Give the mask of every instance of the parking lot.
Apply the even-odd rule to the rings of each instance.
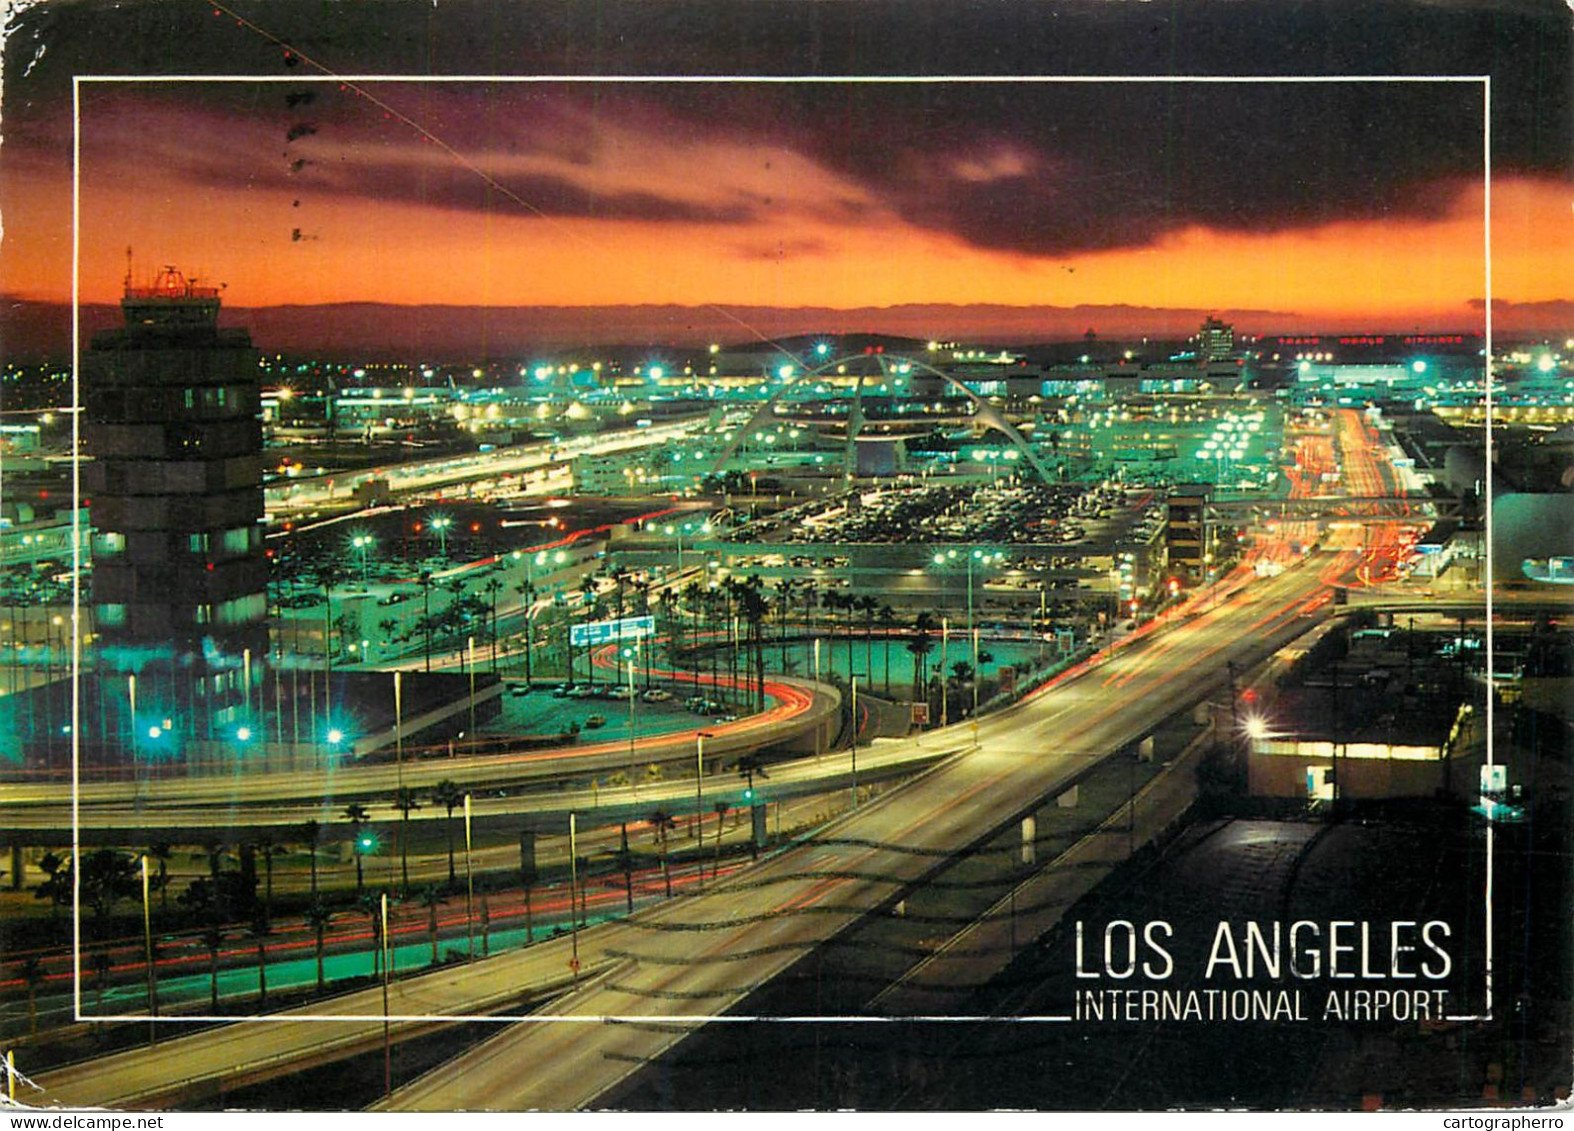
[[[1120,532],[1153,505],[1149,493],[1129,492],[1121,485],[1019,484],[991,485],[954,484],[909,486],[851,493],[801,506],[772,520],[774,541],[792,544],[895,543],[1079,544]]]
[[[562,688],[539,684],[528,694],[523,693],[524,683],[511,681],[502,699],[502,715],[478,729],[487,734],[550,736],[578,732],[580,742],[595,742],[629,738],[630,702],[623,698],[608,698],[606,692],[615,687],[622,693],[626,685],[597,681],[594,694],[582,697],[557,694]],[[633,703],[633,720],[637,736],[668,734],[703,726],[711,716],[688,709],[684,702],[692,693],[685,688],[676,693],[657,687],[652,690],[672,698],[649,700],[642,693]],[[579,688],[589,689],[582,681]]]

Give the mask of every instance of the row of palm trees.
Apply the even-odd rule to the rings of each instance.
[[[729,654],[735,681],[737,657],[741,651],[747,662],[751,706],[762,709],[766,621],[774,610],[780,671],[789,671],[788,644],[795,636],[818,637],[817,613],[825,614],[825,629],[834,633],[839,623],[844,635],[847,671],[853,671],[861,626],[865,678],[872,682],[875,672],[873,652],[876,627],[885,635],[883,683],[888,695],[892,687],[890,637],[905,626],[909,638],[905,646],[913,659],[913,699],[923,697],[923,660],[935,647],[939,623],[933,612],[921,612],[906,626],[892,607],[869,595],[848,593],[836,588],[822,588],[814,579],[784,579],[773,587],[765,585],[757,575],[742,579],[731,577],[711,586],[695,580],[682,589],[668,619],[673,656],[695,653],[705,643],[713,679],[718,676],[723,651]],[[795,610],[799,627],[794,627]]]

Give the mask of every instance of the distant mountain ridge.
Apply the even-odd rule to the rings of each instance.
[[[400,306],[373,302],[256,307],[226,306],[221,317],[224,324],[248,327],[257,347],[270,351],[372,360],[479,361],[528,357],[534,353],[615,342],[689,348],[711,342],[769,341],[807,334],[863,333],[993,344],[1074,339],[1091,330],[1101,337],[1185,338],[1210,314],[1231,321],[1243,333],[1367,330],[1460,330],[1479,317],[1479,311],[1420,327],[1329,324],[1314,325],[1297,313],[1257,309],[1159,308],[1123,305],[1034,306],[918,304],[848,309],[650,305],[571,307]],[[70,305],[0,297],[0,344],[8,361],[63,357],[69,354]],[[1496,305],[1501,332],[1574,325],[1574,302]],[[87,303],[81,312],[84,335],[119,324],[118,306]]]

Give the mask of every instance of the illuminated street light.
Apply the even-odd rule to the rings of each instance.
[[[439,515],[431,518],[429,525],[438,535],[440,540],[440,552],[446,559],[447,555],[446,537],[448,529],[452,526],[453,520],[451,516],[445,515]]]
[[[975,728],[978,705],[978,671],[979,635],[974,624],[973,576],[975,562],[982,566],[996,564],[1005,558],[1004,551],[987,551],[975,548],[965,558],[967,585],[967,631],[972,643],[973,661],[973,714]],[[956,559],[957,553],[954,549],[941,553],[936,553],[933,559],[936,565],[944,565]]]
[[[369,534],[357,534],[351,538],[351,546],[360,555],[363,587],[368,584],[368,556],[375,543],[375,539]]]

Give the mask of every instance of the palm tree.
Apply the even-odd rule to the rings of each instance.
[[[664,876],[666,897],[670,898],[672,894],[671,877],[667,853],[667,834],[669,829],[675,827],[675,822],[672,816],[664,810],[659,809],[652,812],[648,820],[657,833],[660,847],[660,859]]]
[[[74,870],[69,858],[52,852],[46,852],[39,858],[38,865],[47,877],[34,888],[35,898],[50,900],[52,919],[57,918],[61,908],[72,903],[74,890]]]
[[[730,683],[729,698],[736,697],[738,680],[738,661],[739,655],[737,633],[737,624],[734,609],[740,587],[743,583],[736,577],[727,577],[718,592],[723,610],[722,628],[726,636]]]
[[[326,986],[324,966],[324,938],[325,930],[332,920],[334,913],[324,904],[314,897],[306,913],[306,921],[314,930],[317,980],[317,988],[319,992],[325,990]]]
[[[710,686],[714,694],[719,680],[719,664],[720,654],[716,638],[719,615],[719,608],[725,601],[725,594],[718,588],[708,587],[703,590],[704,629],[710,661]]]
[[[749,652],[752,656],[754,673],[752,684],[751,700],[756,710],[764,710],[764,653],[763,626],[769,608],[763,590],[761,579],[757,575],[751,577],[737,588],[737,595],[740,612],[748,628]]]
[[[438,920],[437,909],[445,900],[445,893],[436,885],[428,885],[420,892],[420,903],[428,909],[428,927],[431,952],[431,966],[439,964],[438,943]]]
[[[317,851],[321,830],[321,823],[313,818],[303,823],[304,838],[308,846],[309,856],[310,882],[310,889],[311,897],[315,900],[318,888],[317,875]]]
[[[102,1014],[102,1001],[112,968],[112,961],[108,951],[100,951],[94,952],[91,961],[94,978],[95,1004],[95,1013]]]
[[[148,846],[147,856],[158,863],[157,875],[154,884],[160,893],[161,911],[167,912],[167,895],[169,883],[168,870],[168,863],[172,856],[173,846],[167,842],[156,842]]]
[[[209,952],[210,982],[210,1004],[213,1012],[217,1013],[219,1007],[218,988],[218,952],[227,937],[222,929],[215,925],[208,927],[203,933],[200,939]]]
[[[919,613],[914,622],[914,636],[906,648],[913,657],[913,699],[916,703],[923,694],[923,673],[925,657],[934,649],[933,632],[939,626],[932,613],[926,611]]]
[[[345,807],[342,814],[352,824],[352,845],[356,868],[356,890],[358,897],[364,893],[362,827],[369,819],[370,815],[366,807],[358,803],[351,803]]]
[[[780,651],[780,669],[785,674],[788,670],[788,658],[787,654],[789,629],[789,620],[792,595],[801,588],[801,584],[790,578],[786,578],[779,581],[776,587],[776,595],[780,616],[780,633],[779,637]]]
[[[893,608],[887,604],[882,604],[877,613],[879,623],[882,629],[884,657],[884,685],[886,697],[889,698],[891,694],[890,679],[890,654],[891,632],[899,624],[898,619]]]
[[[799,588],[803,598],[805,615],[805,634],[807,639],[814,639],[814,611],[817,606],[819,595],[819,585],[812,577],[801,582]]]
[[[430,594],[434,581],[432,571],[423,569],[417,578],[422,591],[423,607],[423,615],[420,623],[424,633],[425,671],[430,672],[431,668],[432,640],[432,621],[430,607]]]
[[[853,669],[853,653],[854,623],[851,615],[854,599],[850,596],[845,596],[838,590],[832,589],[825,592],[821,600],[822,606],[829,612],[846,611],[850,614],[847,619],[847,673],[851,673]]]
[[[263,857],[264,871],[264,896],[263,913],[265,921],[270,922],[272,917],[273,863],[275,857],[285,855],[287,851],[286,846],[275,842],[270,834],[264,834],[258,841],[258,852]]]
[[[210,875],[216,885],[223,865],[226,845],[218,840],[209,840],[204,845],[204,853],[208,859]]]
[[[587,621],[595,619],[598,588],[596,579],[587,573],[580,584]],[[592,652],[587,645],[587,658],[588,684],[593,687],[595,682],[594,660]],[[570,678],[572,681],[572,630],[570,626],[569,637],[569,664]]]
[[[697,641],[705,589],[698,581],[691,581],[683,588],[682,599],[679,605],[679,622],[682,623],[684,610],[691,612],[694,618],[694,628],[689,634],[689,648],[692,652]]]
[[[872,658],[872,641],[875,616],[880,606],[879,601],[871,595],[865,594],[853,598],[853,607],[863,615],[864,621],[866,652],[865,678],[872,682],[873,671]]]
[[[455,847],[453,820],[454,811],[463,804],[465,793],[457,783],[450,779],[443,779],[434,786],[430,794],[432,804],[444,806],[446,814],[448,865],[448,884],[451,891],[456,886]]]
[[[524,671],[526,687],[530,688],[532,677],[532,645],[533,625],[531,617],[533,602],[536,590],[531,580],[527,577],[513,586],[514,591],[520,596],[524,622]]]
[[[625,598],[625,585],[631,575],[626,567],[620,566],[610,573],[615,586],[615,597],[616,619],[622,619],[624,614]]]
[[[267,1003],[267,982],[266,975],[267,963],[265,942],[267,938],[272,932],[271,924],[266,916],[260,916],[248,927],[248,936],[255,941],[258,967],[259,1003]]]
[[[499,647],[497,601],[497,595],[504,587],[503,583],[495,577],[489,579],[482,588],[489,596],[491,620],[491,672],[495,674],[499,668],[497,664]]]
[[[400,813],[401,892],[407,894],[409,890],[408,859],[408,821],[410,812],[423,807],[414,789],[402,786],[397,789],[393,804]]]
[[[321,587],[324,595],[325,607],[323,629],[323,653],[325,684],[327,675],[331,672],[335,649],[333,645],[333,616],[332,587],[343,579],[344,571],[335,561],[324,560],[316,564],[315,571],[316,584]]]
[[[355,910],[368,917],[373,943],[373,960],[371,974],[374,979],[381,973],[383,956],[381,898],[377,895],[370,892],[363,892],[358,895]]]

